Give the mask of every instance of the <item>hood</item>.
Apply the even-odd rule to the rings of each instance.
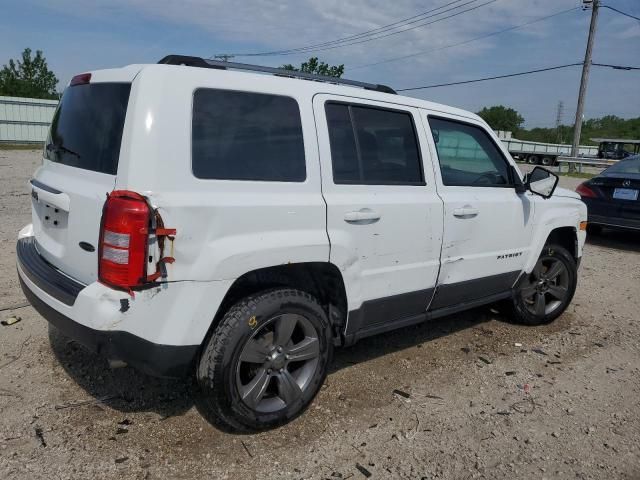
[[[553,197],[557,197],[570,198],[579,200],[581,199],[580,195],[576,192],[575,191],[559,187],[557,187],[553,194]]]

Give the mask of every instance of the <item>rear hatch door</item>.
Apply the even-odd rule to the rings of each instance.
[[[96,281],[98,272],[98,241],[103,206],[108,192],[114,189],[131,84],[127,82],[83,83],[74,85],[66,89],[53,119],[45,149],[43,165],[36,172],[31,182],[32,222],[38,250],[43,258],[69,276],[85,284]]]

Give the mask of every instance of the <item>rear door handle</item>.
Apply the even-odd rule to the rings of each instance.
[[[479,209],[469,206],[464,206],[466,207],[457,208],[453,210],[453,215],[458,218],[465,219],[472,218],[476,217],[479,213]]]
[[[349,223],[358,224],[369,224],[377,222],[381,218],[380,214],[370,209],[365,208],[358,211],[353,211],[345,213],[344,220]]]

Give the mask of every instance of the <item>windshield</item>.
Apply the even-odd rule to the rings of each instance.
[[[131,85],[127,83],[99,83],[71,86],[66,89],[53,119],[45,150],[45,158],[66,165],[98,172],[115,175],[117,170],[122,135]]]
[[[620,161],[614,165],[605,170],[602,174],[617,174],[615,175],[624,174],[640,174],[640,154]]]

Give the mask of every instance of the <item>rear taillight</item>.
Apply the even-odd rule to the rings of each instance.
[[[151,211],[145,198],[133,191],[114,191],[108,195],[104,208],[100,234],[99,253],[99,280],[108,285],[125,289],[130,289],[144,284],[146,280],[146,273],[148,242],[148,235],[151,219]]]
[[[581,197],[594,198],[597,196],[595,192],[588,186],[584,183],[581,183],[576,189],[576,191]]]

